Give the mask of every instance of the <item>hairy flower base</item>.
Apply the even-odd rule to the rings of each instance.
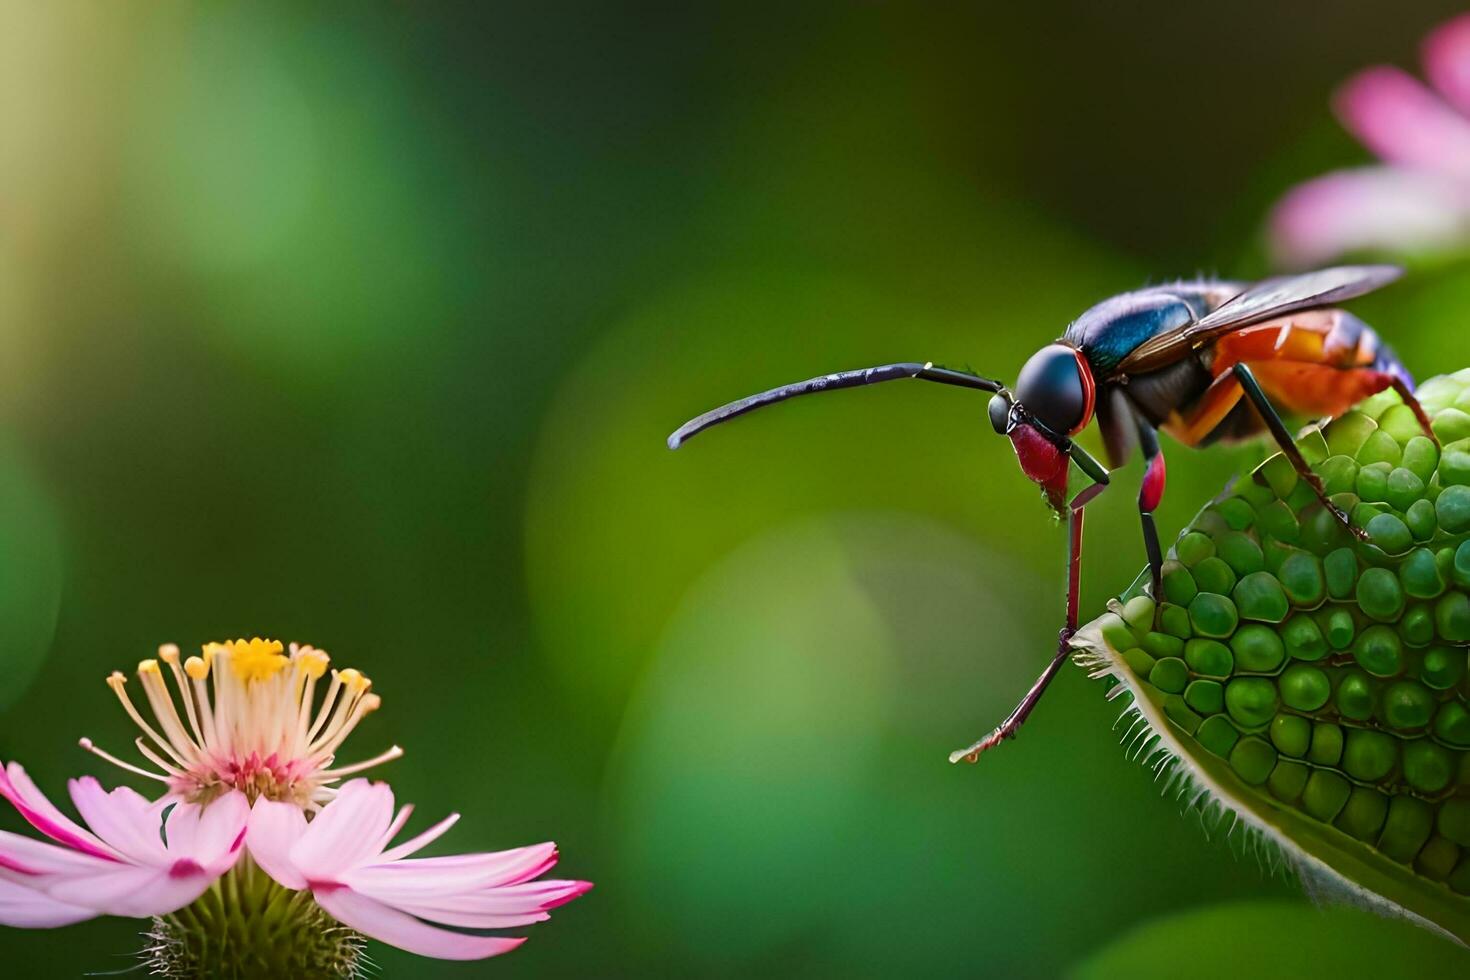
[[[247,856],[190,906],[152,920],[141,955],[148,975],[169,978],[195,978],[205,976],[227,980],[266,977],[288,977],[309,980],[364,977],[369,964],[362,935],[338,923],[312,900],[309,893],[289,891],[268,877]]]
[[[1278,859],[1313,887],[1416,920],[1470,945],[1470,433],[1470,370],[1426,382],[1418,391],[1439,444],[1423,436],[1411,411],[1390,394],[1373,397],[1323,429],[1306,429],[1297,444],[1338,504],[1368,536],[1359,542],[1341,528],[1279,454],[1239,480],[1191,521],[1164,563],[1161,604],[1146,593],[1146,574],[1103,616],[1074,637],[1074,660],[1130,697],[1125,741],[1208,826],[1240,831],[1275,866]]]

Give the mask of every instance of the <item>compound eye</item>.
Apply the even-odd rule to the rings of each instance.
[[[1028,411],[1056,436],[1066,436],[1074,433],[1088,421],[1092,408],[1092,396],[1089,389],[1091,378],[1083,373],[1085,369],[1077,351],[1060,344],[1052,344],[1042,349],[1024,365],[1017,379],[1016,390],[1017,396]]]
[[[997,393],[991,398],[988,408],[988,412],[991,423],[996,433],[1004,435],[1008,433],[1010,426],[1009,422],[1011,409],[1011,402],[1005,393]]]

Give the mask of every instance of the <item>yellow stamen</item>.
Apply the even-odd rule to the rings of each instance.
[[[184,670],[191,679],[198,680],[202,680],[208,676],[209,670],[209,663],[203,658],[196,656],[191,656],[184,662]]]
[[[262,681],[273,677],[290,662],[282,652],[284,647],[280,642],[255,638],[250,640],[238,639],[225,645],[230,653],[230,662],[236,676],[243,682]]]

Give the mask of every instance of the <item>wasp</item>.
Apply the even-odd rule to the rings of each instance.
[[[1052,660],[1010,714],[984,738],[950,755],[951,762],[970,761],[1018,732],[1065,661],[1077,625],[1085,506],[1109,485],[1111,473],[1140,449],[1145,463],[1137,503],[1154,596],[1161,595],[1162,550],[1153,514],[1163,498],[1167,476],[1159,431],[1190,448],[1269,435],[1326,509],[1360,540],[1367,537],[1326,494],[1321,481],[1302,457],[1277,407],[1293,415],[1331,419],[1366,397],[1392,388],[1415,413],[1426,435],[1435,439],[1428,417],[1413,395],[1414,381],[1395,354],[1366,323],[1338,305],[1395,281],[1403,271],[1388,265],[1339,266],[1250,284],[1200,279],[1130,291],[1104,300],[1075,318],[1059,340],[1043,347],[1022,366],[1013,391],[997,380],[924,362],[895,363],[820,376],[741,399],[692,419],[667,438],[671,449],[709,428],[751,411],[798,396],[903,379],[916,379],[991,393],[987,415],[996,433],[1008,436],[1023,473],[1040,486],[1048,505],[1069,524],[1065,622]],[[1096,420],[1108,465],[1098,462],[1075,438]],[[1069,498],[1072,465],[1091,482]]]

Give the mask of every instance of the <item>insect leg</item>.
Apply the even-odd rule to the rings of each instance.
[[[1138,497],[1138,504],[1145,547],[1150,569],[1156,620],[1162,608],[1162,551],[1153,513],[1161,501],[1165,488],[1165,459],[1160,446],[1156,430],[1141,416],[1135,413],[1141,447],[1145,461],[1145,469]]]
[[[1405,404],[1409,406],[1414,413],[1425,435],[1439,446],[1439,440],[1433,431],[1431,421],[1407,381],[1398,375],[1394,375],[1391,382],[1391,386]]]
[[[1099,481],[1078,493],[1069,504],[1068,588],[1065,625],[1058,635],[1058,646],[1054,657],[1006,719],[990,733],[967,748],[952,752],[949,757],[951,764],[964,760],[974,764],[982,753],[1016,734],[1064,663],[1070,651],[1069,642],[1077,629],[1079,616],[1080,570],[1085,506],[1108,485]]]
[[[1302,456],[1286,426],[1247,365],[1242,362],[1235,364],[1232,369],[1244,392],[1260,414],[1272,436],[1301,479],[1307,482],[1324,507],[1348,530],[1361,540],[1367,540],[1366,532],[1352,524],[1349,515],[1328,498],[1322,481],[1311,469]]]

